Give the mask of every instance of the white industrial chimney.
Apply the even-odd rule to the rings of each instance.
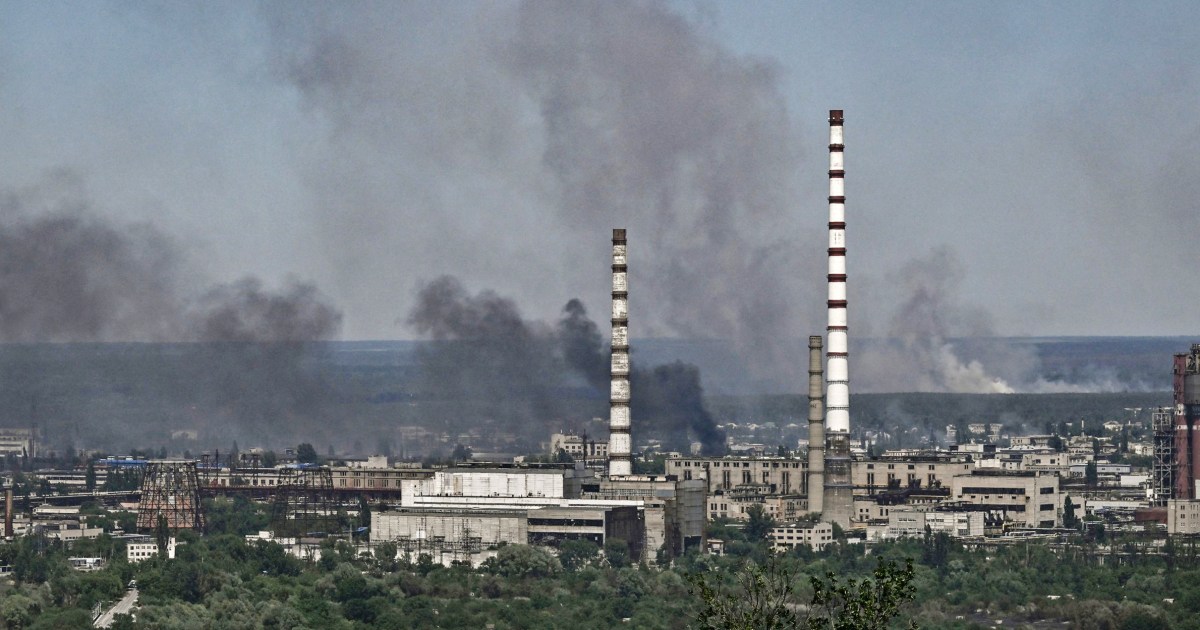
[[[628,332],[628,290],[626,229],[614,229],[612,239],[613,248],[612,265],[611,362],[609,462],[608,472],[610,476],[632,475],[631,440],[629,337]]]
[[[843,110],[829,110],[830,133],[829,140],[829,209],[828,288],[827,363],[826,370],[827,386],[825,394],[827,443],[826,447],[824,502],[822,514],[826,520],[847,528],[853,513],[853,505],[849,435],[850,424],[849,401],[847,290],[843,116]]]

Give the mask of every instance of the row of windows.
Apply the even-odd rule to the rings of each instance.
[[[708,462],[684,460],[673,462],[673,466],[677,468],[682,467],[688,468],[692,467],[701,468],[751,468],[751,462],[736,462],[720,461]],[[784,468],[801,469],[807,466],[802,462],[761,462],[761,468],[771,468],[775,469]]]
[[[992,488],[984,487],[963,487],[960,494],[985,494],[1008,495],[1026,495],[1025,488],[1014,488],[996,487]]]
[[[388,480],[381,480],[377,486],[375,479],[368,479],[366,486],[370,488],[378,487],[385,488],[390,487]],[[353,487],[362,487],[362,479],[353,479]],[[345,487],[348,485],[346,479],[339,479],[337,484],[341,487]],[[395,487],[401,487],[400,481],[396,481]]]

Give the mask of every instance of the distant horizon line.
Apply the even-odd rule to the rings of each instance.
[[[37,345],[187,345],[245,343],[420,343],[440,340],[413,338],[352,338],[348,339],[319,339],[244,340],[117,340],[101,341],[97,340],[53,341],[49,340],[29,341],[0,341],[0,346]],[[1074,341],[1135,340],[1191,340],[1195,343],[1200,343],[1200,333],[1193,335],[1164,334],[1160,335],[991,335],[943,337],[944,341],[999,340],[1010,340],[1030,342],[1049,341],[1069,342]],[[734,343],[733,339],[724,338],[694,337],[641,336],[631,335],[631,339],[652,342],[725,343]],[[850,341],[857,342],[901,341],[903,337],[858,336]],[[807,337],[790,338],[797,343],[807,343]]]

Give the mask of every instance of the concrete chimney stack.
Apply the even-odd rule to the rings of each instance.
[[[825,453],[823,359],[822,353],[823,345],[823,337],[819,336],[809,336],[809,398],[808,467],[808,480],[807,485],[808,513],[822,513],[824,504],[824,463]]]
[[[827,439],[823,514],[827,520],[848,528],[852,512],[852,490],[850,468],[849,437],[850,422],[849,403],[847,281],[845,227],[844,143],[842,110],[829,110],[829,202],[828,295],[826,421]]]
[[[13,515],[13,490],[9,487],[5,492],[5,510],[4,533],[5,538],[10,540],[14,538]]]
[[[625,229],[614,229],[612,239],[612,266],[611,361],[609,463],[608,472],[610,476],[632,475],[630,397],[631,393],[630,380],[628,312],[627,246]]]

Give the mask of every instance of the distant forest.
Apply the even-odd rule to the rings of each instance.
[[[527,381],[466,400],[449,400],[426,387],[417,342],[335,342],[311,344],[0,344],[0,427],[37,426],[46,449],[99,449],[112,452],[165,446],[173,452],[257,446],[278,448],[304,441],[353,455],[389,450],[395,455],[422,456],[405,444],[406,427],[422,427],[447,435],[484,432],[509,437],[512,449],[531,451],[552,431],[589,429],[591,418],[607,416],[607,394],[582,381],[539,388]],[[1115,338],[1111,339],[1014,340],[1010,343],[1037,346],[1044,377],[1061,383],[1100,371],[1133,384],[1128,392],[984,395],[950,394],[855,394],[852,399],[856,428],[904,427],[936,432],[959,422],[1000,422],[1011,428],[1042,432],[1049,422],[1124,419],[1131,408],[1167,405],[1171,354],[1188,349],[1188,341],[1180,338]],[[695,364],[712,422],[804,423],[808,409],[804,395],[756,391],[742,380],[727,348],[713,342],[636,340],[634,362],[643,366],[679,362]],[[638,432],[648,435],[660,429],[668,445],[685,445],[687,420],[648,413],[636,418]],[[198,439],[189,442],[171,434],[181,430],[197,431]],[[957,345],[967,358],[980,349],[965,340]],[[806,392],[805,382],[798,382],[792,392]],[[696,407],[684,415],[706,412]]]

